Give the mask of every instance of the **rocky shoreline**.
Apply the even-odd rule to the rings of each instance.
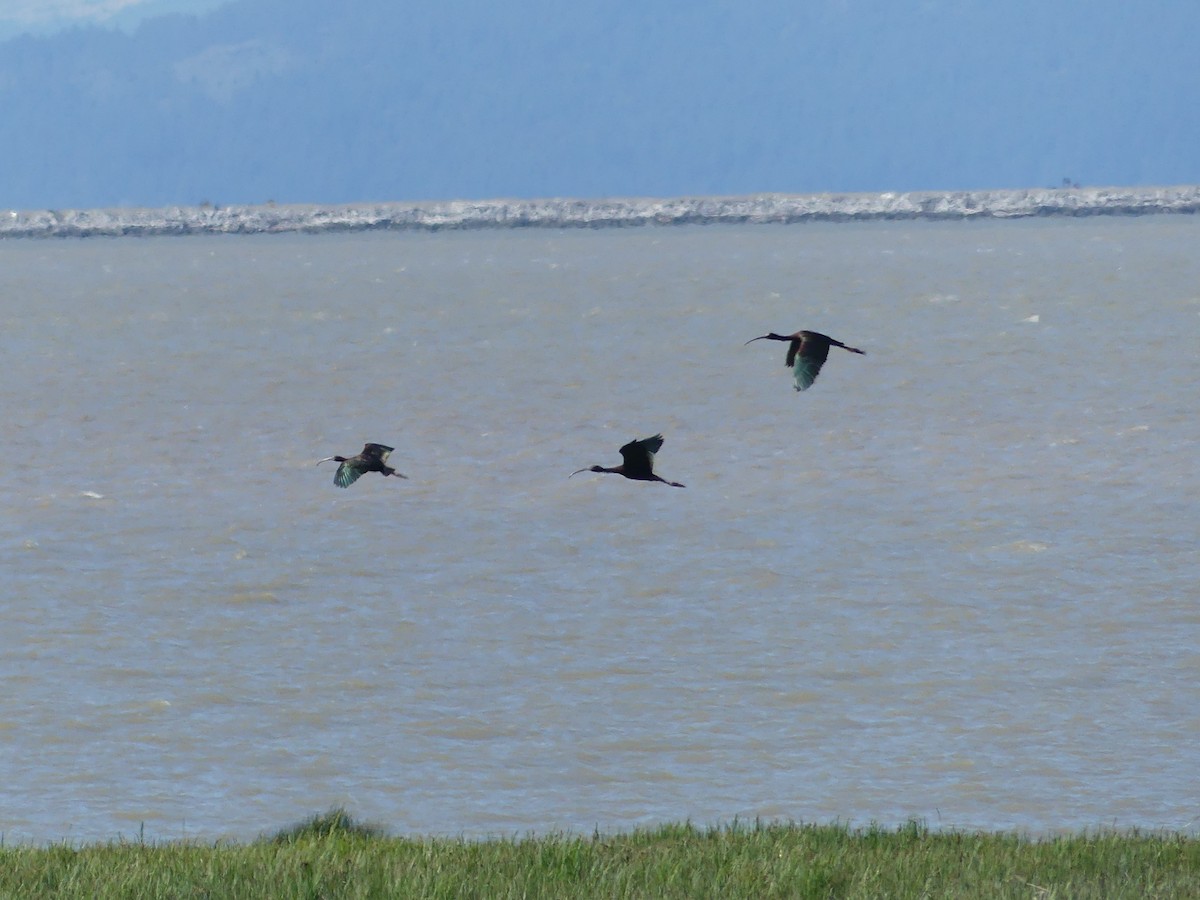
[[[792,195],[772,194],[737,197],[505,200],[329,205],[215,205],[77,210],[0,211],[0,237],[68,237],[402,230],[426,231],[516,227],[593,228],[691,224],[784,224],[816,221],[939,220],[1057,216],[1176,214],[1200,212],[1200,185],[1126,188],[1059,188],[978,191]]]

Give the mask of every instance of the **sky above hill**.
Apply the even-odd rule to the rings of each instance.
[[[216,203],[396,201],[509,197],[589,197],[980,189],[1061,185],[1146,185],[1200,183],[1200,68],[1195,61],[1194,35],[1200,32],[1200,3],[1182,0],[811,0],[659,0],[629,5],[603,0],[437,0],[37,0],[0,0],[0,106],[0,207],[35,208]]]

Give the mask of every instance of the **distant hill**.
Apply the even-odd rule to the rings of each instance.
[[[1200,75],[1192,38],[1200,29],[1200,4],[1130,4],[1113,0],[1046,4],[1040,0],[812,0],[655,0],[649,3],[459,0],[419,3],[408,0],[240,0],[201,16],[170,15],[148,20],[131,33],[90,28],[0,42],[0,208],[40,208],[217,203],[313,203],[506,197],[669,196],[771,192],[923,190],[1092,184],[1178,184],[1200,182]]]

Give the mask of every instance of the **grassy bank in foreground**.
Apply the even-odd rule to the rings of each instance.
[[[781,897],[1128,898],[1200,896],[1200,839],[1181,835],[1102,832],[1037,841],[1006,834],[931,832],[916,823],[894,830],[801,825],[761,825],[708,829],[678,824],[613,836],[557,836],[487,840],[392,838],[335,810],[262,841],[235,845],[117,843],[85,846],[0,847],[0,897],[165,897],[246,898],[269,897],[481,897]]]

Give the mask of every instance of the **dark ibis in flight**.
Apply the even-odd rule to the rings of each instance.
[[[806,330],[802,330],[790,335],[771,333],[746,341],[747,344],[757,340],[766,339],[790,342],[784,365],[794,370],[795,391],[804,391],[812,385],[826,360],[831,346],[839,347],[853,353],[865,355],[865,351],[847,345],[822,333]]]
[[[578,470],[573,475],[585,471],[620,474],[629,479],[647,481],[658,481],[674,487],[685,487],[685,485],[675,482],[668,481],[653,472],[654,457],[664,443],[663,435],[659,434],[652,437],[632,441],[619,448],[624,462],[620,466],[604,467],[597,465]]]
[[[395,475],[400,478],[407,477],[386,464],[387,457],[395,448],[375,443],[366,443],[362,451],[354,457],[333,456],[318,460],[317,464],[332,460],[340,463],[334,478],[335,485],[342,488],[347,488],[366,472],[378,472],[385,476]]]

